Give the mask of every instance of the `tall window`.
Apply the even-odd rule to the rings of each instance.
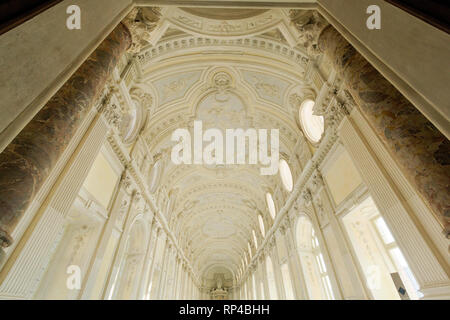
[[[324,259],[319,246],[319,242],[314,230],[313,228],[312,233],[312,251],[315,257],[315,261],[318,266],[322,287],[324,291],[326,299],[331,300],[335,299],[332,289],[331,283],[328,274]]]
[[[261,279],[259,283],[260,293],[261,295],[260,296],[261,298],[259,299],[264,300],[265,300],[264,285],[262,280]]]
[[[281,267],[281,271],[285,290],[286,300],[295,300],[294,290],[293,289],[292,282],[289,270],[289,267],[287,263],[284,263]]]
[[[273,270],[273,266],[271,258],[268,256],[266,259],[266,266],[268,285],[269,291],[269,295],[268,299],[277,300],[278,298],[277,288],[276,286],[275,275]]]
[[[344,216],[342,220],[354,250],[356,259],[360,266],[366,281],[366,285],[370,292],[373,299],[391,300],[394,299],[419,299],[421,295],[418,284],[392,234],[371,197],[368,197]]]
[[[256,300],[257,298],[257,289],[256,284],[255,275],[253,272],[252,276],[252,280],[253,294],[253,300]]]
[[[381,238],[386,251],[389,253],[389,257],[391,258],[395,267],[398,272],[401,279],[410,298],[415,300],[420,298],[424,295],[419,292],[419,286],[407,262],[398,246],[387,225],[383,218],[380,216],[371,222],[376,226],[380,239]]]
[[[317,235],[310,220],[307,216],[301,216],[298,221],[296,228],[296,235],[299,258],[305,280],[309,298],[313,300],[318,300],[335,299],[326,266]]]

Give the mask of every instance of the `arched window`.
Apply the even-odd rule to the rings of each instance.
[[[320,246],[319,241],[312,224],[310,220],[307,216],[301,216],[298,221],[296,228],[296,236],[299,255],[310,300],[332,300],[334,297],[330,280]]]
[[[281,272],[284,286],[285,290],[286,300],[295,300],[295,296],[290,273],[288,264],[284,263],[281,267]]]
[[[248,276],[246,281],[247,291],[247,300],[251,300],[252,299],[251,288],[251,283],[250,276]]]
[[[270,193],[266,193],[266,200],[269,212],[273,219],[275,219],[276,213],[275,205],[271,194]]]
[[[256,235],[255,230],[252,230],[252,233],[255,246],[256,250],[258,248],[258,244]]]
[[[289,166],[287,162],[283,159],[281,159],[279,165],[279,171],[282,182],[285,189],[289,192],[291,192],[293,188],[293,179],[291,171]]]
[[[310,99],[306,99],[301,105],[299,109],[299,116],[301,125],[304,132],[308,139],[313,143],[319,142],[323,134],[324,130],[324,116],[317,116],[313,114],[313,109],[315,102]]]
[[[253,294],[253,300],[256,300],[257,298],[257,291],[256,284],[255,275],[253,272],[252,276],[252,280]]]
[[[258,215],[258,219],[262,235],[265,236],[265,228],[263,219],[261,215]]]
[[[260,294],[260,298],[261,300],[265,300],[265,298],[264,285],[262,280],[260,280],[259,283]]]
[[[121,263],[117,277],[113,284],[110,297],[118,300],[120,299],[127,300],[136,298],[139,282],[139,271],[143,264],[145,259],[145,248],[144,244],[147,238],[145,225],[142,220],[136,220],[130,229],[126,245],[125,255]]]
[[[267,255],[266,262],[266,268],[268,284],[269,294],[269,299],[276,300],[278,299],[277,287],[276,286],[275,275],[273,270],[273,266],[271,258]]]

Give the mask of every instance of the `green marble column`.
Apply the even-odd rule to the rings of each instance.
[[[0,245],[7,248],[13,241],[10,235],[48,176],[95,101],[99,98],[107,80],[120,58],[132,44],[132,36],[127,28],[121,22],[89,57],[71,77],[35,116],[5,150],[0,155]]]
[[[319,50],[327,56],[342,77],[349,91],[359,108],[407,177],[443,225],[446,236],[450,236],[450,141],[430,122],[392,85],[329,24],[321,33],[318,40]]]

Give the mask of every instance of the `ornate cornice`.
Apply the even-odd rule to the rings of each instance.
[[[189,35],[181,38],[170,39],[165,41],[161,41],[157,46],[144,48],[137,56],[137,60],[143,69],[155,59],[163,55],[181,50],[196,48],[201,48],[214,46],[227,47],[252,48],[259,51],[264,51],[276,55],[294,62],[304,68],[305,70],[310,60],[306,52],[303,52],[297,49],[292,48],[284,43],[256,36],[240,39],[224,40],[207,38],[202,36],[193,36]]]

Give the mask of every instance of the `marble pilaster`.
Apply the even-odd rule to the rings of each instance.
[[[422,292],[431,288],[447,288],[448,293],[449,279],[447,271],[448,265],[440,259],[421,234],[422,228],[419,228],[411,214],[405,201],[402,200],[397,187],[390,182],[391,178],[380,165],[378,159],[374,158],[369,147],[375,148],[382,142],[367,141],[355,123],[355,119],[364,119],[358,109],[354,109],[350,118],[345,118],[338,132],[349,154],[362,176],[371,196],[389,228],[392,232],[399,247],[406,259]]]
[[[0,213],[0,242],[3,247],[11,246],[12,240],[11,233],[31,203],[73,136],[94,103],[100,96],[108,78],[122,55],[131,46],[131,34],[123,24],[119,24],[72,76],[36,115],[0,155],[0,205],[2,209]]]
[[[8,297],[29,298],[35,293],[50,260],[63,234],[66,217],[91,167],[94,160],[105,140],[109,129],[104,119],[97,114],[92,122],[84,139],[84,143],[71,158],[65,172],[60,177],[55,186],[55,191],[47,200],[46,205],[41,207],[35,217],[35,225],[27,230],[27,240],[17,257],[10,258],[2,270],[2,276],[0,290],[0,294]],[[96,112],[91,109],[90,113]]]
[[[403,171],[405,175],[418,191],[424,200],[443,225],[447,238],[450,234],[450,141],[430,122],[391,84],[331,26],[327,26],[321,33],[318,42],[319,49],[327,56],[341,76],[349,92],[376,133]]]

